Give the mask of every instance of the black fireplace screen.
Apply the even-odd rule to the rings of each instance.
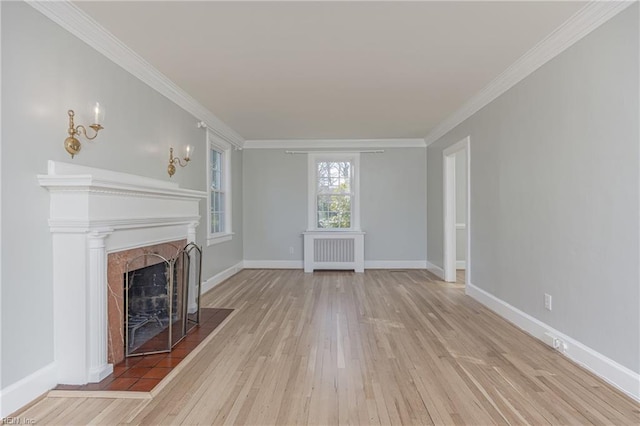
[[[167,259],[157,254],[151,253],[142,255],[130,260],[126,266],[124,295],[126,311],[124,320],[125,344],[126,357],[171,351],[172,347],[185,337],[189,330],[199,324],[200,315],[201,248],[191,243],[178,251],[173,258]]]

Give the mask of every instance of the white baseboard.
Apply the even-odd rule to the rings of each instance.
[[[55,363],[51,363],[15,383],[8,386],[0,391],[0,417],[4,418],[15,412],[37,398],[57,385],[57,373]]]
[[[364,265],[365,269],[426,269],[426,261],[422,260],[397,261],[397,260],[388,261],[382,260],[365,260]]]
[[[251,269],[303,269],[304,265],[302,260],[244,260],[244,268]]]
[[[207,292],[222,282],[239,272],[243,269],[243,260],[235,265],[232,266],[219,273],[208,279],[201,284],[201,289],[200,293],[203,294]]]
[[[462,260],[457,260],[456,263],[456,269],[460,269],[465,270],[466,268],[466,261]]]
[[[433,273],[434,274],[441,279],[444,280],[444,270],[441,268],[427,261],[426,264],[426,269]]]
[[[427,268],[427,262],[422,260],[400,261],[369,260],[364,262],[365,269],[423,269]],[[244,260],[244,268],[253,269],[303,269],[304,265],[302,260],[283,261],[281,260]]]
[[[640,374],[635,372],[568,336],[556,330],[543,322],[516,308],[493,295],[469,283],[466,287],[466,294],[470,296],[537,339],[543,340],[545,333],[551,333],[568,345],[562,353],[569,358],[617,388],[635,400],[640,401]]]

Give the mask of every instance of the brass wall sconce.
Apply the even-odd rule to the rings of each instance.
[[[174,157],[173,152],[173,147],[170,147],[170,151],[169,162],[167,169],[169,176],[172,177],[175,173],[176,169],[175,164],[177,164],[184,168],[187,165],[191,158],[193,152],[193,148],[190,144],[185,147],[185,154],[183,160],[178,157]]]
[[[69,136],[65,139],[64,144],[66,151],[70,154],[72,158],[81,150],[81,142],[75,137],[80,135],[84,136],[87,140],[92,140],[96,138],[99,131],[105,128],[99,123],[103,123],[104,113],[104,109],[98,102],[92,107],[92,111],[94,119],[94,123],[88,126],[93,129],[95,133],[93,136],[88,136],[86,127],[82,125],[75,126],[74,119],[75,114],[73,110],[68,110],[69,124],[68,132]]]

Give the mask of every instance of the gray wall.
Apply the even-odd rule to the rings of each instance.
[[[283,149],[245,149],[243,153],[243,169],[244,197],[243,201],[244,234],[244,260],[302,260],[302,234],[307,228],[307,155],[286,155]],[[293,255],[288,251],[291,246],[295,249]]]
[[[1,302],[2,370],[1,387],[5,387],[53,362],[52,295],[52,243],[47,221],[49,214],[49,193],[38,185],[35,175],[47,173],[47,160],[64,161],[167,180],[166,167],[169,145],[176,147],[189,143],[196,145],[196,154],[188,167],[179,169],[172,179],[185,188],[206,190],[205,169],[206,160],[205,131],[197,128],[195,118],[96,52],[23,2],[2,2],[2,151],[1,179],[2,211],[2,298]],[[106,107],[105,128],[94,142],[83,142],[82,152],[72,160],[63,148],[67,125],[67,109],[75,109],[79,116],[89,103],[100,100]],[[242,260],[241,203],[242,197],[239,189],[234,201],[235,215],[234,230],[239,233],[234,242],[206,249],[204,259],[204,277]],[[205,242],[206,202],[201,202],[202,221],[197,236],[199,245]],[[235,166],[234,179],[241,180],[241,154],[235,153],[233,161]],[[32,345],[25,349],[26,338]]]
[[[638,102],[639,84],[638,8],[636,4],[606,23],[461,124],[428,148],[428,253],[431,262],[442,266],[442,149],[470,135],[471,139],[471,283],[636,372],[640,372],[639,281],[639,109]],[[553,312],[545,311],[543,301],[544,292],[553,295]]]
[[[366,234],[365,241],[365,260],[424,260],[426,256],[426,244],[424,236],[426,232],[426,163],[424,149],[418,148],[387,149],[381,154],[362,154],[360,159],[361,225]],[[302,242],[301,233],[307,229],[307,155],[286,155],[283,149],[252,149],[244,151],[244,252],[246,260],[302,260]],[[290,254],[289,247],[294,247],[294,254]]]
[[[360,183],[361,195],[361,227],[366,232],[365,241],[365,260],[408,260],[424,261],[426,257],[426,189],[426,157],[424,148],[407,148],[403,149],[387,149],[381,154],[362,154],[360,159],[361,165]]]

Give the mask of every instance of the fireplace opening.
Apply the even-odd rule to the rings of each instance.
[[[168,329],[170,323],[174,324],[178,317],[179,294],[174,284],[170,298],[170,283],[169,276],[171,268],[165,261],[154,265],[144,267],[130,271],[126,274],[125,281],[129,283],[126,297],[128,309],[126,320],[128,337],[128,353],[135,353],[140,350],[145,352],[165,350],[167,338],[161,335]],[[174,270],[173,283],[177,282],[176,270]]]
[[[124,275],[124,303],[125,307],[124,318],[124,352],[126,357],[170,351],[172,347],[185,337],[189,330],[199,324],[199,299],[201,267],[201,249],[192,242],[168,259],[154,253],[147,253],[129,260]]]

